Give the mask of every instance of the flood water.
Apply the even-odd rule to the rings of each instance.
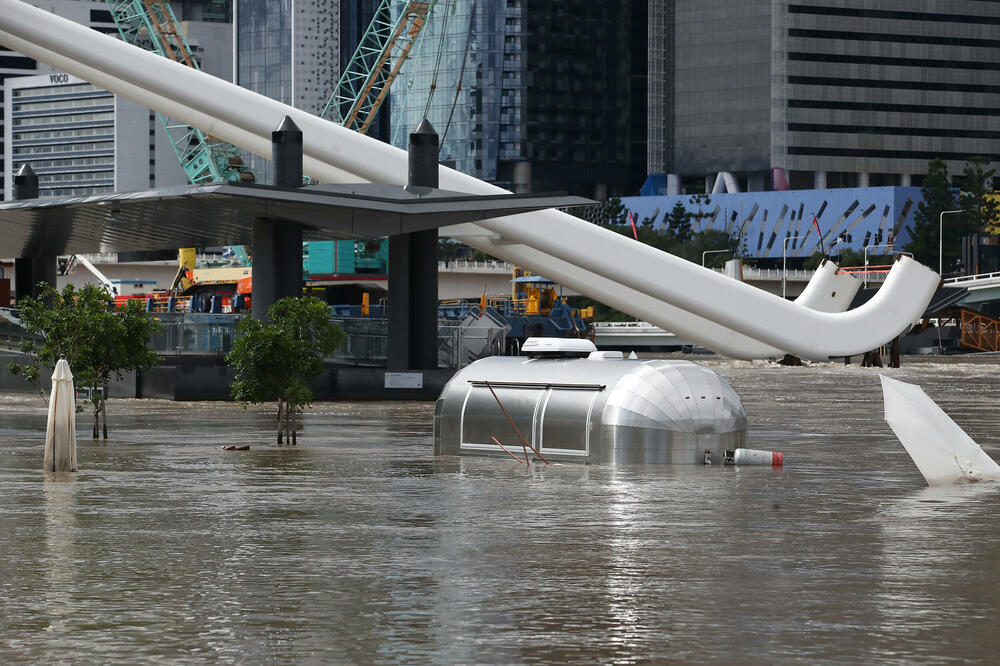
[[[45,415],[40,399],[28,395],[0,396],[0,654],[1,662],[150,663],[536,663],[540,662],[931,663],[966,661],[995,663],[1000,644],[1000,484],[984,482],[930,490],[883,420],[878,370],[833,365],[793,368],[694,357],[726,376],[744,400],[751,426],[750,446],[783,451],[785,469],[755,468],[566,465],[526,469],[509,459],[435,459],[431,451],[431,403],[323,403],[309,410],[298,448],[271,446],[272,415],[230,404],[112,401],[109,442],[91,442],[86,417],[79,420],[81,472],[56,480],[41,473]],[[904,368],[882,372],[919,384],[994,457],[1000,457],[996,407],[1000,381],[1000,358],[904,359]],[[250,451],[222,451],[222,445],[250,443]]]

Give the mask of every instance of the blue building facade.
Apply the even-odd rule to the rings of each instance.
[[[921,196],[920,187],[872,187],[856,188],[777,191],[729,194],[629,197],[622,199],[623,206],[640,222],[648,221],[660,228],[678,201],[699,219],[694,224],[695,231],[719,230],[739,239],[739,256],[751,258],[807,257],[817,252],[829,254],[846,248],[861,252],[867,247],[870,254],[899,253],[910,239],[909,232]]]

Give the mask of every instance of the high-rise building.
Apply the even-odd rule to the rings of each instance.
[[[788,180],[792,189],[917,184],[932,158],[943,157],[952,172],[960,171],[967,157],[981,155],[1000,160],[1000,135],[996,123],[1000,89],[1000,4],[973,0],[926,0],[917,4],[906,0],[805,0],[650,0],[650,126],[650,175],[660,174],[660,189],[692,191],[714,186],[718,172],[729,172],[741,190],[764,190]]]
[[[11,198],[11,176],[23,164],[30,164],[39,177],[40,196],[81,196],[119,191],[145,190],[155,178],[155,135],[150,130],[148,110],[82,80],[64,73],[52,73],[47,75],[14,78],[7,81],[5,100],[5,143],[11,171],[6,180],[5,198]]]
[[[0,190],[7,199],[11,196],[11,176],[23,163],[30,163],[39,175],[41,196],[69,196],[182,184],[187,181],[163,128],[151,111],[24,56],[0,49],[0,124]],[[228,12],[229,0],[187,0],[171,4],[202,70],[229,79],[232,72],[232,30],[229,24],[217,20]],[[115,37],[119,33],[105,2],[98,0],[49,0],[32,4]]]
[[[341,0],[236,0],[234,7],[235,50],[236,54],[235,80],[238,85],[313,114],[321,114],[339,78],[341,65],[340,52],[340,24]],[[259,182],[267,182],[269,167],[267,160],[252,155],[247,159]]]
[[[117,33],[117,29],[104,2],[97,0],[52,0],[48,2],[30,2],[30,4],[44,8],[58,15],[107,33]],[[6,81],[16,77],[27,76],[54,71],[47,66],[10,50],[0,44],[0,90]],[[5,162],[0,160],[0,192],[8,189],[7,174],[10,170],[5,167]],[[7,153],[6,146],[0,142],[0,159]],[[0,123],[2,123],[5,113],[4,109],[0,106]],[[5,96],[0,93],[0,101]],[[5,136],[4,132],[0,131],[0,136]]]
[[[441,158],[452,161],[459,170],[518,191],[562,190],[599,197],[633,192],[639,185],[645,164],[644,143],[633,143],[633,136],[645,137],[645,4],[628,0],[459,0],[438,4],[436,13],[393,86],[392,142],[403,147],[408,134],[425,115],[443,137]],[[642,54],[638,64],[632,64],[634,53]],[[637,104],[642,110],[636,119],[633,112]]]

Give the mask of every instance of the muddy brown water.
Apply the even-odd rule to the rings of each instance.
[[[796,369],[694,356],[727,377],[742,397],[751,422],[750,445],[784,452],[785,469],[576,465],[520,467],[510,459],[435,459],[431,452],[431,403],[322,403],[308,411],[298,448],[271,446],[272,414],[231,404],[112,400],[108,443],[90,441],[86,418],[79,421],[81,472],[66,478],[46,478],[41,469],[45,414],[39,399],[26,395],[0,395],[0,661],[100,663],[541,663],[545,662],[912,663],[969,661],[995,664],[1000,646],[1000,484],[984,483],[929,490],[883,420],[878,371],[830,364]],[[994,457],[1000,457],[997,417],[1000,358],[984,357],[907,358],[890,376],[919,384]],[[221,451],[229,444],[251,444],[250,451]]]

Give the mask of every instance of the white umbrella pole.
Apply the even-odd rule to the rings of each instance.
[[[68,362],[62,357],[57,363],[52,376],[52,385],[49,403],[43,466],[46,472],[72,472],[78,469],[75,424],[75,405],[73,383],[73,377]]]

